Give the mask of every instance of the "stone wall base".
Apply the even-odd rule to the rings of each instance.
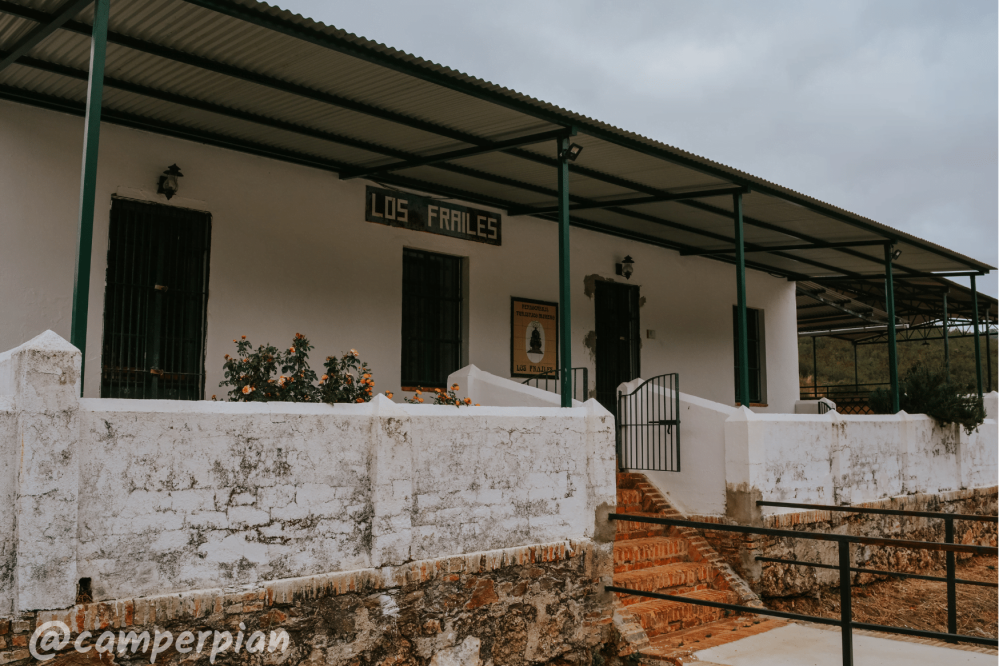
[[[813,593],[819,588],[838,584],[838,571],[773,563],[759,563],[754,559],[759,556],[833,564],[838,564],[836,543],[705,530],[704,536],[720,555],[763,597],[786,597]],[[764,515],[762,527],[809,532],[836,532],[863,536],[944,542],[944,522],[938,519],[817,511]],[[918,494],[885,499],[855,506],[862,507],[996,516],[998,487],[970,489],[933,494]],[[854,566],[901,572],[919,572],[942,565],[944,552],[889,547],[853,545],[851,552]],[[997,525],[989,522],[955,521],[955,539],[958,543],[997,546]],[[691,520],[733,525],[727,518],[691,516]],[[853,574],[855,583],[862,584],[875,579],[871,574]],[[958,559],[969,558],[970,554],[958,553]]]
[[[217,657],[220,663],[297,664],[410,664],[453,665],[551,663],[589,666],[604,644],[613,641],[613,595],[603,592],[602,577],[612,570],[612,545],[586,540],[519,547],[410,563],[406,565],[280,580],[236,590],[209,589],[159,596],[83,604],[61,610],[30,613],[0,620],[0,664],[26,664],[34,661],[27,648],[36,627],[51,621],[65,622],[75,638],[82,632],[92,632],[81,644],[94,646],[103,632],[111,632],[117,642],[120,630],[149,633],[170,631],[174,637],[185,631],[222,632],[245,636],[241,653],[231,648]],[[99,660],[103,663],[151,663],[149,650],[98,657],[94,649],[84,658],[69,643],[49,664],[55,665]],[[288,650],[250,654],[245,648],[253,632],[283,631],[290,635]],[[156,656],[155,664],[209,663],[210,648],[179,654],[173,647]]]

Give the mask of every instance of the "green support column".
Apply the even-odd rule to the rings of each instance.
[[[945,361],[945,371],[946,383],[950,384],[950,360],[949,337],[948,299],[948,291],[945,290],[943,294],[943,338]]]
[[[735,234],[737,297],[737,324],[738,338],[736,342],[738,353],[738,365],[739,369],[737,402],[748,407],[750,403],[748,358],[748,333],[746,303],[744,235],[743,224],[742,193],[735,193],[733,197]]]
[[[992,370],[991,355],[990,332],[990,308],[986,308],[985,319],[985,348],[986,384],[986,391],[991,393],[993,389]]]
[[[859,391],[859,381],[858,358],[858,351],[857,344],[854,340],[853,344],[853,348],[855,377],[855,390]]]
[[[970,278],[970,283],[973,299],[973,316],[975,357],[977,388],[978,395],[981,399],[983,395],[982,361],[981,358],[979,320],[976,280],[976,276],[972,275]]]
[[[83,389],[83,373],[86,357],[87,327],[92,250],[96,179],[98,156],[102,97],[110,0],[95,0],[87,104],[86,110],[80,198],[80,207],[77,250],[73,295],[70,342],[80,350],[83,356],[81,363],[81,394]]]
[[[561,407],[572,407],[571,315],[570,258],[569,167],[567,153],[571,137],[577,133],[574,128],[571,132],[557,141],[558,169],[559,277],[559,331]]]
[[[817,336],[812,335],[813,345],[812,343],[813,360],[813,396],[818,399],[818,386],[819,386],[817,370]]]
[[[886,308],[888,319],[888,330],[887,334],[888,342],[890,384],[892,399],[892,413],[900,412],[899,383],[898,379],[897,346],[893,287],[892,256],[892,244],[887,242],[884,246]]]

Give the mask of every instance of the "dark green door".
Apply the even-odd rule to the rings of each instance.
[[[123,199],[113,199],[110,218],[102,347],[101,397],[195,400],[203,399],[209,253],[211,218],[209,213]]]
[[[635,286],[597,280],[595,297],[596,323],[596,384],[598,401],[616,415],[616,390],[619,384],[635,379],[640,375],[639,288]]]

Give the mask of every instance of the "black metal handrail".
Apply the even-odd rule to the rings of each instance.
[[[528,385],[558,394],[561,392],[560,376],[561,368],[552,372],[533,375],[520,383]],[[589,386],[588,375],[588,367],[578,367],[570,369],[572,381],[572,399],[584,402],[588,399]]]
[[[812,532],[800,532],[792,530],[734,525],[647,516],[611,513],[609,519],[697,529],[764,535],[786,538],[837,542],[839,565],[817,565],[839,570],[840,590],[840,619],[835,619],[711,601],[675,595],[648,592],[615,586],[604,586],[607,591],[704,606],[836,626],[842,629],[842,654],[844,666],[853,666],[853,651],[852,632],[853,628],[949,641],[959,641],[992,646],[999,645],[997,639],[956,634],[956,628],[946,633],[854,622],[852,618],[852,593],[850,551],[850,544],[878,545],[944,551],[952,558],[955,552],[997,555],[999,551],[996,547],[956,544],[952,542],[947,543]],[[813,562],[782,561],[788,563],[816,566]],[[948,611],[956,606],[948,593]],[[958,580],[950,575],[947,579],[949,586]],[[954,514],[938,514],[934,517],[946,518]],[[953,520],[947,520],[952,532]]]
[[[892,509],[882,509],[870,507],[860,507],[765,501],[761,500],[756,502],[757,507],[766,506],[784,508],[797,508],[835,512],[916,517],[945,520],[945,543],[952,544],[954,540],[954,520],[999,523],[999,516],[986,516]],[[935,580],[944,580],[947,584],[948,610],[948,634],[957,634],[957,611],[956,584],[972,584],[956,579],[956,560],[952,551],[948,551],[945,556],[946,578],[931,578]],[[916,578],[920,576],[897,573],[896,577],[907,577]],[[785,563],[805,565],[788,559]]]
[[[814,385],[800,385],[799,388],[800,399],[817,399],[823,397],[829,397],[831,398],[835,396],[848,397],[867,398],[874,390],[891,385],[887,383],[870,383],[868,384],[840,384]]]

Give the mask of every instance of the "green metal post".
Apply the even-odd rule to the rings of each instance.
[[[898,413],[900,409],[899,384],[898,378],[897,347],[893,285],[892,260],[892,244],[887,242],[884,246],[886,307],[888,319],[888,343],[890,384],[892,399],[892,413]]]
[[[736,342],[738,353],[738,365],[739,369],[737,402],[748,407],[750,403],[748,355],[748,333],[746,303],[745,270],[745,257],[742,200],[742,193],[733,194],[736,260],[737,302],[737,324],[738,338]]]
[[[95,0],[89,76],[82,166],[78,238],[72,309],[70,342],[82,352],[80,385],[82,394],[86,355],[87,329],[95,199],[96,177],[98,162],[99,135],[110,0]]]
[[[991,355],[990,334],[990,308],[986,308],[985,317],[985,355],[986,377],[986,392],[992,392],[993,388]]]
[[[949,336],[948,300],[948,292],[944,290],[943,297],[943,338],[945,361],[945,371],[946,383],[950,384],[950,359]]]
[[[970,283],[973,300],[973,315],[974,337],[975,359],[977,387],[978,396],[981,398],[983,394],[982,362],[981,358],[979,320],[976,280],[976,276],[972,275],[970,278]]]
[[[570,133],[557,140],[558,171],[559,271],[559,331],[561,407],[572,407],[571,315],[570,259],[569,167],[567,153],[570,143],[570,137],[576,134],[574,128]]]
[[[853,342],[854,361],[855,371],[855,390],[859,391],[859,381],[858,358],[858,347],[856,342]]]
[[[817,336],[812,335],[813,342],[812,346],[813,358],[813,397],[818,398],[818,386],[819,386],[817,370]]]

